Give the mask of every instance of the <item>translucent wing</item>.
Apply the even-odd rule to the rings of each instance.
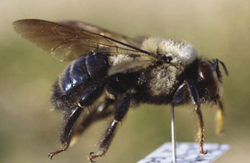
[[[121,54],[140,59],[137,59],[138,62],[142,61],[145,62],[145,60],[152,62],[152,61],[157,60],[157,56],[148,52],[108,37],[104,35],[98,34],[84,30],[78,25],[74,26],[67,24],[57,23],[41,20],[34,20],[19,20],[13,23],[14,28],[16,32],[26,39],[34,43],[43,50],[50,53],[57,59],[61,61],[70,61],[76,59],[80,57],[89,55],[95,53],[103,54],[108,55],[116,55]],[[97,29],[97,31],[102,31],[102,29]]]
[[[140,48],[142,43],[147,37],[145,36],[140,36],[132,38],[126,36],[121,34],[104,29],[100,27],[89,24],[84,22],[76,21],[61,21],[63,22],[59,22],[59,23],[73,26],[81,29],[95,33],[109,37],[124,43]]]

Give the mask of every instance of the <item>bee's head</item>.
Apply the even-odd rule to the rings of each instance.
[[[209,95],[213,98],[217,96],[218,98],[222,97],[223,91],[222,82],[223,84],[223,77],[219,68],[219,64],[221,65],[224,70],[226,75],[228,75],[228,71],[224,63],[218,59],[212,59],[212,61],[207,61],[201,60],[199,63],[199,72],[200,80],[204,82],[205,84]]]
[[[161,57],[165,62],[169,63],[173,63],[173,65],[178,66],[184,67],[191,64],[192,63],[197,59],[201,57],[195,47],[188,43],[184,41],[162,40],[164,39],[155,38],[151,38],[143,42],[142,48],[145,50],[155,54],[156,55]]]

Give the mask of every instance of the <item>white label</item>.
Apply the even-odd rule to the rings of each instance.
[[[200,155],[199,145],[196,143],[177,143],[176,146],[176,162],[179,163],[210,163],[214,161],[229,149],[230,147],[229,145],[225,144],[205,143],[204,146],[204,150],[207,151],[207,154],[203,156]],[[167,142],[150,154],[143,159],[138,162],[139,163],[172,163],[172,143],[168,142]]]

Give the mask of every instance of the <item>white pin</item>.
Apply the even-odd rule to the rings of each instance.
[[[172,145],[172,159],[173,163],[177,162],[176,161],[176,139],[175,124],[175,115],[174,104],[172,104],[171,107],[171,129]]]
[[[196,143],[176,143],[175,121],[175,112],[174,107],[172,104],[171,111],[171,132],[172,140],[171,144],[170,142],[165,143],[160,147],[140,161],[137,163],[194,163],[192,162],[201,163],[211,163],[213,162],[228,150],[229,150],[230,146],[228,144],[206,143],[205,142],[204,147],[208,152],[205,156],[201,156],[200,153],[200,148],[198,144]]]

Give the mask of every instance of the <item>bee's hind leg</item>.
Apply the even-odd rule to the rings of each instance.
[[[64,147],[63,149],[53,152],[49,153],[48,156],[51,159],[56,155],[62,152],[67,150],[69,146],[71,140],[72,134],[71,136],[72,130],[73,128],[75,123],[81,114],[81,112],[84,110],[78,106],[77,105],[76,109],[74,109],[68,119],[66,126],[64,128],[63,134],[61,138],[61,142],[63,143]]]
[[[103,91],[103,87],[102,84],[98,84],[100,85],[95,85],[84,94],[79,102],[77,107],[73,110],[70,112],[69,116],[67,115],[65,115],[67,121],[63,129],[63,131],[60,138],[61,143],[63,146],[64,147],[60,150],[53,152],[49,153],[48,156],[51,159],[56,155],[62,152],[67,150],[71,142],[71,139],[74,135],[73,131],[75,124],[83,111],[85,106],[86,107],[91,106],[96,99],[101,95]]]

